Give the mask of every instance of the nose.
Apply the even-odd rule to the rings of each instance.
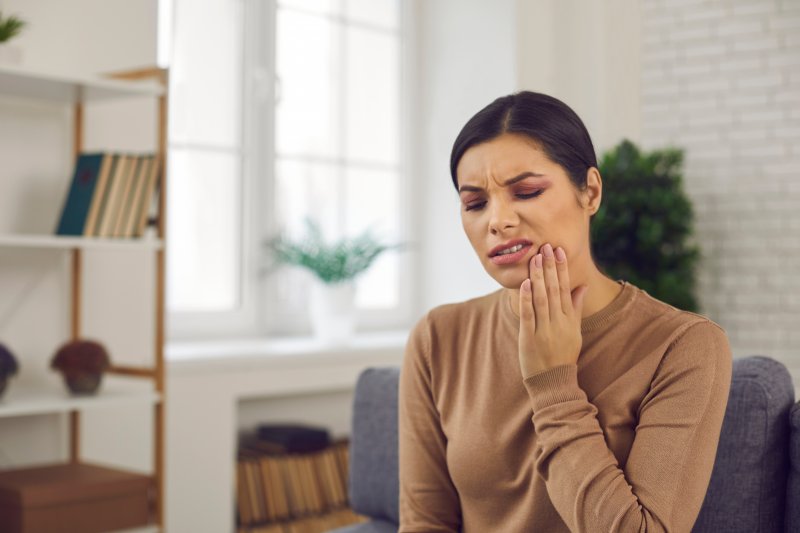
[[[510,202],[498,196],[490,201],[488,206],[490,214],[489,223],[489,229],[492,234],[497,234],[517,224],[518,217]]]

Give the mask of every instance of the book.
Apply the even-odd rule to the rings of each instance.
[[[286,496],[290,516],[298,516],[300,513],[301,505],[295,491],[294,485],[291,481],[292,477],[289,471],[289,458],[287,456],[281,458],[276,464],[279,470],[283,491]]]
[[[253,521],[250,509],[250,494],[247,486],[246,475],[246,459],[241,456],[237,462],[237,510],[240,524],[251,524]]]
[[[97,235],[104,237],[112,237],[115,226],[122,195],[133,160],[132,156],[125,154],[120,154],[118,163],[115,168],[115,172],[111,178],[110,188],[107,199],[104,204],[99,229]]]
[[[263,458],[258,459],[258,472],[263,490],[264,499],[265,517],[267,521],[273,521],[277,518],[276,501],[276,495],[271,485],[271,481],[265,468],[267,465]]]
[[[323,471],[328,482],[328,486],[334,506],[342,505],[345,501],[344,492],[342,489],[345,483],[341,476],[335,463],[334,450],[331,447],[323,452],[322,457]]]
[[[140,167],[142,159],[136,155],[130,155],[131,162],[120,189],[119,190],[119,196],[116,202],[111,232],[110,236],[117,237],[122,236],[122,231],[124,223],[124,215],[127,207],[131,201],[131,190]]]
[[[127,188],[123,197],[120,213],[115,234],[120,237],[129,237],[132,233],[128,229],[132,224],[133,213],[132,212],[135,207],[140,186],[142,180],[146,171],[146,167],[150,165],[147,157],[139,154],[136,158],[136,165]]]
[[[287,453],[300,453],[316,451],[326,448],[330,443],[330,437],[328,431],[323,428],[297,424],[263,424],[258,426],[258,436],[260,440],[276,444],[282,446]]]
[[[75,235],[80,236],[84,235],[84,229],[92,203],[92,199],[94,195],[104,158],[103,153],[82,153],[77,156],[72,179],[56,230],[56,235]]]
[[[144,235],[147,225],[152,202],[159,200],[158,193],[160,190],[159,184],[161,179],[161,173],[163,162],[163,158],[159,155],[152,155],[146,179],[143,185],[143,194],[138,197],[137,204],[133,215],[135,219],[133,234],[134,237],[140,237]]]
[[[113,153],[104,153],[102,156],[102,161],[96,186],[93,194],[91,203],[83,233],[84,236],[92,236],[96,234],[97,226],[108,187],[109,179],[114,170],[118,158]]]

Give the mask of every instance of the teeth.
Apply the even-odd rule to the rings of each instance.
[[[516,252],[523,248],[523,244],[519,244],[507,249],[502,251],[497,254],[498,255],[503,255]]]

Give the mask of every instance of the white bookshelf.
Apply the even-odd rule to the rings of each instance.
[[[0,248],[33,248],[72,249],[97,250],[103,249],[116,250],[130,249],[135,250],[154,250],[163,248],[163,240],[155,238],[113,238],[48,235],[22,234],[0,234]]]
[[[95,395],[77,396],[70,395],[62,382],[48,387],[20,387],[11,382],[0,401],[0,418],[59,413],[67,413],[74,410],[81,411],[132,404],[154,404],[160,401],[160,395],[154,391],[139,391],[102,383],[99,390]]]
[[[0,95],[18,97],[64,103],[76,103],[139,96],[157,96],[165,94],[164,88],[158,84],[150,82],[117,80],[88,75],[77,75],[68,73],[46,72],[15,66],[0,65]]]
[[[93,395],[71,395],[60,375],[40,383],[28,382],[12,377],[0,399],[0,419],[62,413],[68,415],[70,462],[81,462],[80,417],[82,413],[100,409],[115,409],[131,405],[141,405],[153,409],[153,448],[155,495],[152,501],[153,523],[129,530],[124,533],[147,533],[160,531],[163,526],[164,492],[164,368],[165,240],[164,236],[166,173],[166,136],[168,71],[156,67],[112,73],[108,76],[39,70],[28,67],[0,65],[0,98],[30,100],[54,104],[73,109],[73,135],[75,158],[83,151],[84,104],[118,99],[153,98],[157,100],[157,151],[162,166],[158,188],[159,200],[155,227],[148,227],[143,237],[106,237],[16,233],[6,228],[6,233],[0,233],[0,249],[6,253],[16,253],[20,249],[41,249],[63,250],[71,255],[70,293],[72,302],[67,311],[70,322],[70,337],[82,338],[82,286],[92,283],[92,279],[84,279],[83,252],[99,250],[132,250],[152,253],[157,262],[154,277],[155,298],[152,312],[141,318],[147,322],[156,316],[154,339],[154,360],[152,365],[132,367],[113,366],[104,374],[99,390]]]

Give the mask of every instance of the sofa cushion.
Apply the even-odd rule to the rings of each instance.
[[[349,479],[351,480],[349,488],[350,505],[355,512],[375,518],[384,519],[395,524],[399,523],[398,430],[398,390],[400,367],[376,368],[366,368],[359,376],[355,389],[352,414],[352,432],[350,443]]]
[[[790,460],[791,466],[788,483],[786,502],[794,502],[794,505],[787,505],[786,522],[786,532],[800,531],[800,400],[792,406],[790,413],[790,427],[791,431],[790,452]]]
[[[784,532],[785,505],[789,447],[789,412],[794,402],[794,390],[791,376],[783,364],[763,355],[734,359],[730,395],[721,431],[720,440],[708,491],[693,531],[698,532]]]

